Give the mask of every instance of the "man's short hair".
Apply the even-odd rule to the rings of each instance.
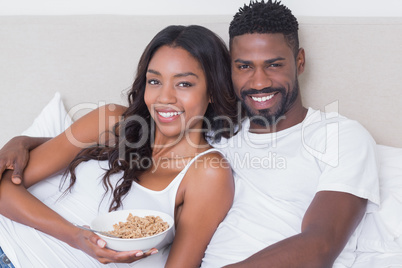
[[[265,4],[264,0],[259,1],[250,1],[249,5],[244,5],[234,16],[229,27],[229,43],[231,48],[232,42],[234,37],[246,34],[259,33],[259,34],[272,33],[282,33],[284,36],[287,43],[296,56],[299,50],[298,29],[298,21],[288,8],[279,1],[268,0]]]

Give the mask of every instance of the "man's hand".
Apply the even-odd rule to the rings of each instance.
[[[317,267],[321,268],[332,267],[334,262],[341,252],[363,217],[366,210],[367,200],[348,193],[332,191],[319,191],[315,196],[306,213],[304,216],[301,228],[302,232],[271,245],[249,257],[241,262],[226,266],[224,268],[257,267],[267,267],[268,262],[270,267],[305,267],[312,268]]]
[[[8,169],[13,170],[12,177],[12,182],[16,184],[21,184],[23,172],[29,160],[29,152],[36,147],[50,139],[48,138],[37,138],[25,136],[18,136],[13,138],[8,142],[4,146],[0,151],[0,180],[4,172],[4,171]]]

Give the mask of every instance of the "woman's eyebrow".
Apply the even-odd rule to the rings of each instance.
[[[148,73],[152,73],[156,75],[160,75],[159,76],[161,75],[160,72],[157,71],[152,69],[148,69],[147,71]]]
[[[186,72],[182,73],[179,73],[173,76],[175,77],[179,77],[194,76],[197,78],[198,78],[198,75],[192,72]],[[150,73],[161,76],[161,73],[157,71],[152,69],[148,69],[147,72]]]
[[[197,79],[198,77],[199,76],[192,72],[186,72],[184,73],[180,73],[173,76],[176,77],[182,77],[191,76],[195,76]]]

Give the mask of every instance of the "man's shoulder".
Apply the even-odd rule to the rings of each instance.
[[[349,118],[335,111],[333,112],[326,112],[309,108],[309,111],[305,119],[302,123],[302,132],[309,128],[315,131],[322,129],[328,130],[328,127],[338,125],[342,130],[355,131],[359,131],[359,132],[363,131],[367,132],[363,126],[357,121]]]
[[[370,133],[357,121],[349,118],[337,112],[327,112],[310,108],[309,109],[305,119],[300,123],[282,131],[269,134],[253,134],[248,132],[250,122],[246,118],[242,123],[237,134],[229,138],[223,138],[218,142],[211,144],[216,148],[218,148],[227,153],[228,150],[240,150],[248,144],[257,145],[264,148],[272,142],[286,141],[291,142],[292,140],[309,142],[314,143],[322,141],[332,137],[342,137],[342,139],[351,140],[361,139],[366,140],[372,140]]]
[[[304,141],[309,144],[320,144],[324,143],[327,147],[330,144],[339,144],[339,146],[346,145],[351,148],[358,146],[373,146],[375,143],[374,139],[364,126],[357,121],[344,116],[337,112],[324,112],[317,110],[312,110],[310,112],[304,121],[301,130]]]

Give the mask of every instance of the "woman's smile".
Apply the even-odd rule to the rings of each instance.
[[[178,119],[179,119],[180,115],[181,115],[185,112],[181,111],[177,111],[173,109],[155,109],[158,119],[159,122],[164,123],[169,123]]]

